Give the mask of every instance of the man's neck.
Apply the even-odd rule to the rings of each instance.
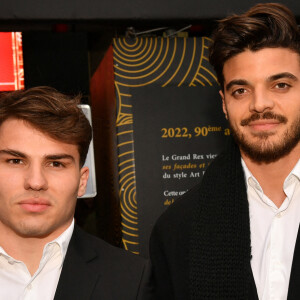
[[[260,184],[264,192],[274,203],[278,207],[280,207],[286,197],[283,189],[283,185],[286,178],[292,170],[298,161],[300,156],[300,142],[288,155],[274,162],[270,163],[258,163],[252,160],[248,157],[242,152],[241,154],[244,161],[250,171]]]

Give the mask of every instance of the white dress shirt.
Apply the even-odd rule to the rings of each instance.
[[[285,200],[279,208],[265,195],[259,183],[248,169],[244,161],[242,159],[242,165],[245,173],[245,177],[247,185],[247,193],[249,204],[252,255],[251,266],[258,294],[260,300],[287,300],[289,282],[294,251],[300,220],[300,159],[294,168],[284,181],[283,189],[286,196]]]
[[[32,277],[25,264],[21,261],[16,260],[6,253],[0,245],[0,300],[52,300],[54,297],[61,271],[63,262],[67,251],[68,245],[72,235],[74,227],[74,219],[72,223],[73,224],[56,239],[45,245],[39,267]]]

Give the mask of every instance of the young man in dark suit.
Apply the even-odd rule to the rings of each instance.
[[[154,227],[150,243],[150,255],[153,267],[153,277],[156,294],[155,299],[264,299],[300,299],[300,238],[298,232],[300,219],[300,33],[295,18],[289,9],[279,4],[270,3],[256,5],[243,15],[234,15],[219,22],[218,26],[213,35],[210,50],[210,62],[215,69],[221,88],[220,93],[222,100],[224,113],[229,122],[233,138],[228,144],[226,149],[208,168],[201,183],[188,192],[163,214]]]
[[[38,87],[31,89],[4,94],[0,99],[0,299],[42,299],[71,300],[103,299],[108,300],[131,299],[139,299],[145,265],[144,260],[112,246],[84,232],[74,224],[74,212],[77,198],[85,193],[89,172],[88,167],[83,167],[92,135],[91,126],[78,105],[79,99],[65,96],[51,88]]]

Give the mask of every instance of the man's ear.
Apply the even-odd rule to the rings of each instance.
[[[226,106],[225,102],[225,98],[224,94],[222,90],[220,90],[219,93],[221,97],[222,101],[222,108],[225,115],[225,118],[228,119],[228,115]]]
[[[87,183],[89,176],[89,168],[87,167],[82,167],[80,171],[80,179],[78,193],[78,197],[80,197],[84,195],[86,190]]]

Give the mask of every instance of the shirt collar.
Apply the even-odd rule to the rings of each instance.
[[[69,243],[73,233],[74,227],[74,220],[73,218],[71,225],[58,237],[54,240],[45,245],[44,249],[46,249],[47,246],[55,243],[59,245],[60,250],[62,257],[62,262],[63,262],[66,255]]]
[[[263,191],[258,181],[257,180],[250,171],[246,165],[243,159],[241,157],[241,161],[244,172],[247,189],[249,188],[249,186],[253,187],[256,192],[261,199],[263,198]]]
[[[294,175],[296,177],[299,182],[300,180],[300,158],[297,163],[291,172],[290,176],[291,174]]]

